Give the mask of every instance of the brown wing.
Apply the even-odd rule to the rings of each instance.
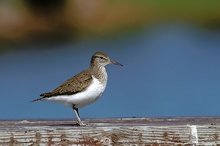
[[[90,70],[86,70],[77,75],[71,78],[66,81],[61,85],[54,90],[50,92],[41,94],[40,96],[47,97],[55,96],[60,95],[69,95],[74,94],[78,92],[80,92],[86,88],[91,82],[92,80],[92,76],[90,72],[88,71]]]

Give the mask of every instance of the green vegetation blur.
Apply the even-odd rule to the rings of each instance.
[[[218,29],[220,25],[220,0],[140,0],[0,0],[0,52],[5,51],[7,45],[23,43],[34,41],[41,42],[73,41],[77,41],[91,37],[105,37],[131,33],[141,29],[140,28],[151,26],[162,23],[170,22],[191,23],[209,29]]]

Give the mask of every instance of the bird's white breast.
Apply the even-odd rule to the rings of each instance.
[[[75,108],[80,108],[85,106],[94,102],[101,96],[104,91],[106,87],[106,82],[102,83],[97,79],[93,76],[92,77],[93,79],[91,83],[84,91],[71,95],[64,95],[51,97],[46,100],[62,103],[68,106],[72,107],[74,104]]]

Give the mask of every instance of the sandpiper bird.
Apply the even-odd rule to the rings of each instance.
[[[81,108],[96,101],[103,93],[106,87],[107,81],[107,73],[105,67],[105,66],[109,64],[113,64],[123,66],[123,65],[117,62],[110,60],[110,58],[104,53],[100,52],[96,52],[91,58],[90,67],[87,69],[69,79],[55,89],[53,91],[41,94],[42,97],[32,101],[33,102],[43,100],[51,101],[61,103],[72,108],[76,114],[77,122],[78,125],[85,125],[81,120],[78,112],[78,108]]]

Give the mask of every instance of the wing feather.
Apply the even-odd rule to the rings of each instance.
[[[69,95],[77,93],[82,91],[83,90],[91,83],[92,79],[92,75],[90,74],[89,74],[88,70],[86,70],[77,75],[71,78],[66,81],[61,85],[54,90],[50,92],[42,94],[41,95],[41,96],[48,97],[59,95]]]
[[[64,95],[71,95],[80,92],[86,88],[88,87],[88,86],[92,81],[92,75],[89,70],[85,70],[69,79],[65,81],[65,82],[55,89],[53,91],[41,94],[40,96],[44,96],[42,97],[37,99],[32,101],[32,102],[36,101],[43,100],[46,98],[49,98],[53,96]]]

